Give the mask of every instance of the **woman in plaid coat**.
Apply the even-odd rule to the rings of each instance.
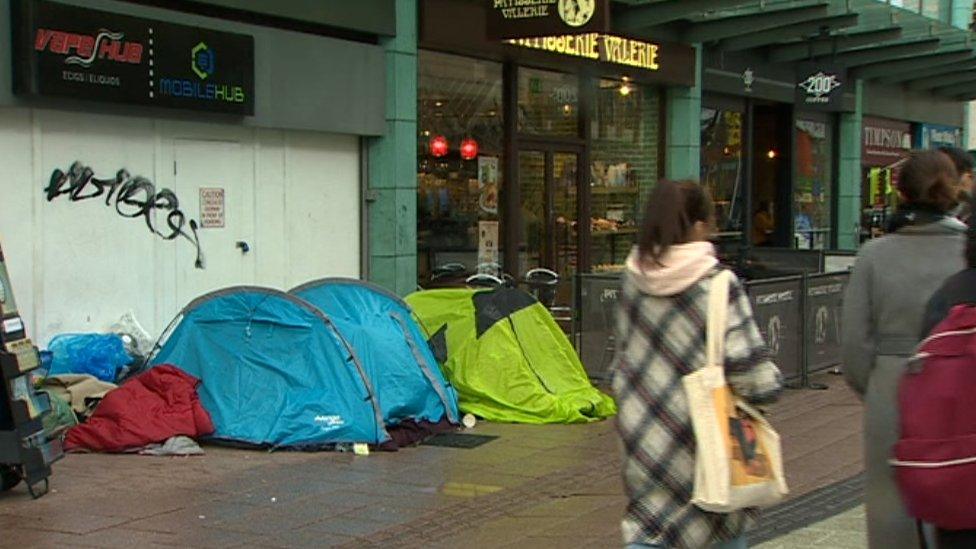
[[[723,514],[706,512],[691,504],[695,463],[695,439],[681,377],[705,365],[706,317],[709,284],[719,269],[713,246],[708,242],[713,219],[710,199],[698,183],[661,181],[655,188],[647,204],[638,244],[628,258],[621,303],[614,322],[617,347],[613,368],[613,387],[618,405],[617,426],[624,445],[624,483],[629,502],[622,524],[624,543],[629,547],[649,547],[703,549],[713,547],[729,549],[746,547],[744,531],[753,513],[748,511]],[[730,290],[725,364],[727,381],[739,396],[755,402],[772,401],[783,386],[779,371],[767,358],[764,342],[757,328],[743,286],[734,278]]]

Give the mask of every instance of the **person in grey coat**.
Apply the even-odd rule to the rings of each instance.
[[[947,278],[962,269],[966,226],[949,214],[958,204],[958,177],[955,167],[944,154],[934,151],[914,152],[901,168],[898,189],[902,202],[890,228],[892,233],[864,245],[859,252],[845,297],[843,311],[843,365],[847,382],[863,398],[865,405],[864,435],[866,471],[866,502],[869,547],[876,549],[916,548],[920,546],[916,521],[907,515],[889,461],[892,449],[899,436],[897,390],[909,357],[917,344],[927,302]]]

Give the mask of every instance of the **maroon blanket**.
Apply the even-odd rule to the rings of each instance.
[[[211,434],[215,429],[209,415],[200,403],[196,388],[200,380],[171,365],[160,365],[149,370],[107,394],[87,423],[74,427],[68,431],[65,443],[66,450],[83,450],[107,452],[121,452],[164,441],[175,436],[182,435],[194,438]]]

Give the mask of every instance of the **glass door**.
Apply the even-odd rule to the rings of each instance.
[[[519,226],[519,247],[518,272],[509,273],[518,278],[530,270],[548,265],[548,250],[546,244],[548,234],[547,191],[547,154],[542,151],[520,151],[518,173],[521,203]]]
[[[579,179],[578,175],[579,153],[562,150],[528,150],[519,151],[519,182],[521,205],[519,260],[519,272],[514,274],[519,278],[533,268],[546,268],[554,271],[564,279],[570,279],[576,272],[579,261]]]
[[[577,272],[579,243],[578,220],[579,205],[577,168],[579,158],[576,153],[564,152],[556,152],[552,154],[553,182],[552,196],[553,234],[554,255],[551,269],[555,271],[564,279],[570,279]]]

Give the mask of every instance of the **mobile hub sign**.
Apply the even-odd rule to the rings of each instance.
[[[248,115],[254,115],[254,42],[251,36],[186,26],[39,0],[12,0],[14,84],[15,94],[30,97],[55,97]]]

